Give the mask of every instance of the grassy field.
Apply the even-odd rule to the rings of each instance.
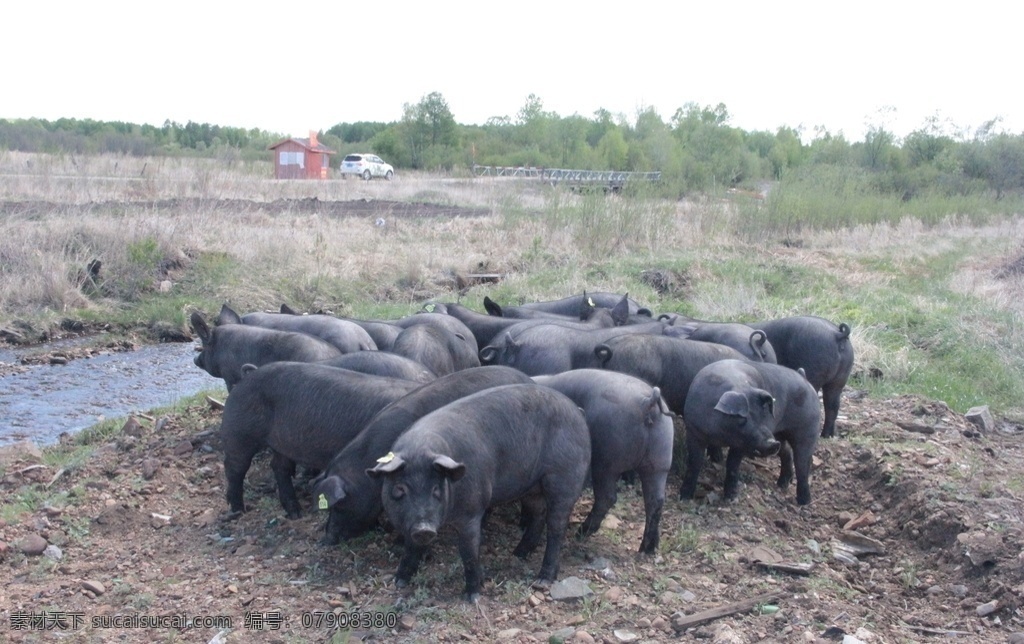
[[[796,314],[812,314],[851,324],[858,358],[856,373],[879,375],[854,384],[877,394],[918,393],[943,400],[959,412],[983,403],[1008,416],[1018,416],[1024,393],[1024,341],[1022,289],[1015,262],[1023,255],[1021,217],[995,214],[914,218],[897,211],[853,215],[878,202],[846,195],[841,227],[824,212],[808,207],[805,183],[773,188],[767,199],[725,195],[674,202],[640,196],[575,195],[537,182],[404,175],[389,183],[352,181],[299,182],[271,180],[268,165],[217,166],[212,161],[28,155],[0,154],[0,326],[41,329],[71,318],[138,328],[162,321],[184,328],[190,310],[214,311],[226,300],[239,310],[276,309],[283,301],[301,310],[325,310],[356,317],[396,317],[417,311],[424,299],[458,300],[482,311],[483,296],[510,303],[560,297],[587,289],[626,292],[658,312],[678,312],[704,319],[750,321]],[[446,206],[447,217],[396,214],[395,203]],[[473,285],[466,275],[496,272],[504,277],[497,284]],[[776,216],[802,190],[805,198],[785,218]],[[102,272],[93,280],[85,269],[93,258],[102,261]],[[333,203],[359,203],[353,214],[323,206]]]

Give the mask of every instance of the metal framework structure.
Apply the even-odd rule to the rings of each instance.
[[[555,186],[561,184],[569,185],[571,189],[599,188],[618,192],[630,181],[645,181],[649,182],[660,181],[661,171],[646,172],[604,171],[548,168],[487,166],[473,165],[473,171],[476,176],[532,178],[538,178]]]

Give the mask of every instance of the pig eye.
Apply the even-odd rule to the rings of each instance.
[[[405,497],[407,491],[405,485],[399,484],[392,487],[391,493],[391,497],[396,500],[400,500]]]
[[[433,497],[440,500],[442,498],[442,494],[440,486],[435,485],[433,488],[432,493]]]

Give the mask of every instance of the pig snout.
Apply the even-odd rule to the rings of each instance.
[[[761,457],[777,455],[781,448],[781,442],[771,439],[758,446],[754,451],[755,455]]]
[[[424,546],[429,544],[437,537],[437,531],[434,526],[424,523],[419,523],[413,527],[410,533],[411,540],[418,546]]]

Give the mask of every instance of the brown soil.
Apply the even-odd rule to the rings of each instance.
[[[585,542],[570,541],[563,551],[559,578],[584,578],[595,594],[582,600],[557,601],[530,587],[540,553],[523,562],[510,555],[518,536],[514,508],[500,509],[488,523],[481,556],[490,578],[478,607],[461,602],[462,570],[450,534],[445,534],[408,589],[396,591],[392,579],[401,547],[384,530],[331,549],[317,545],[324,519],[313,512],[294,522],[283,518],[266,457],[256,460],[246,480],[250,512],[227,521],[218,439],[219,412],[205,405],[130,425],[120,434],[101,441],[92,455],[58,468],[50,457],[0,455],[2,495],[9,510],[0,523],[0,639],[18,642],[51,638],[55,633],[11,628],[29,615],[83,614],[84,624],[66,641],[211,641],[223,628],[216,626],[100,629],[92,627],[93,616],[224,616],[232,619],[225,641],[317,642],[371,639],[409,641],[548,641],[552,635],[579,641],[659,641],[704,638],[717,642],[841,641],[845,633],[866,642],[918,642],[957,632],[962,642],[1007,641],[1011,633],[1022,630],[1024,453],[1020,428],[1005,424],[986,435],[941,403],[912,397],[872,401],[853,389],[844,398],[839,438],[818,443],[810,506],[796,507],[793,488],[781,492],[773,485],[777,464],[770,460],[745,462],[739,500],[728,505],[720,502],[722,467],[705,468],[700,500],[684,504],[677,499],[679,476],[671,476],[659,554],[654,559],[635,556],[644,522],[639,489],[622,484],[619,501],[602,530]],[[879,542],[885,551],[846,564],[836,558],[844,524],[853,519],[864,523],[856,531]],[[683,616],[760,597],[759,606],[678,632],[672,628]],[[63,552],[59,561],[22,553],[23,539],[38,534]],[[754,562],[777,557],[787,562],[814,565],[806,576],[774,571]],[[581,521],[590,505],[585,494],[573,523]],[[374,628],[373,620],[398,620],[395,627]],[[339,628],[351,616],[371,623]],[[981,617],[990,601],[996,609]]]

